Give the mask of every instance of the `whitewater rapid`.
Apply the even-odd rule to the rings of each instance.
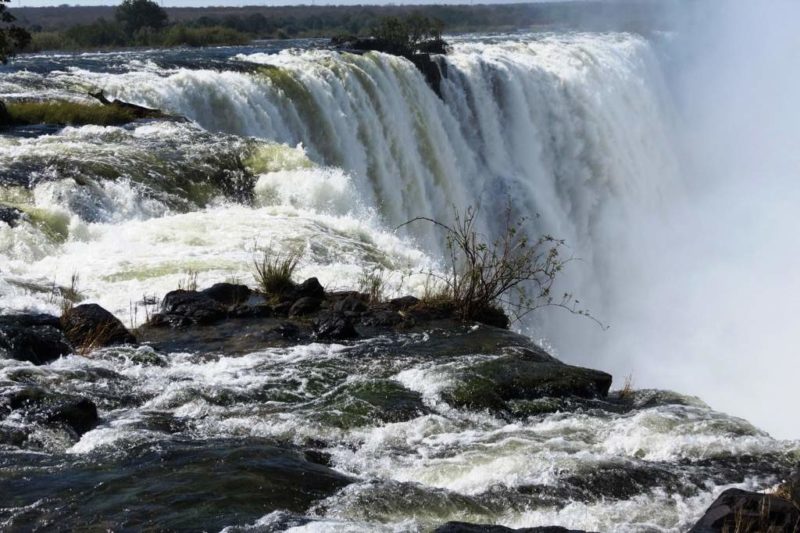
[[[528,217],[528,231],[533,239],[545,232],[566,240],[570,255],[581,260],[563,277],[564,285],[601,315],[610,295],[601,287],[615,251],[621,247],[619,233],[639,212],[658,210],[663,196],[680,194],[676,157],[672,151],[669,100],[654,52],[645,39],[629,34],[575,34],[491,42],[459,41],[444,61],[443,98],[437,97],[414,66],[401,58],[381,54],[351,55],[319,50],[288,49],[277,53],[237,53],[233,62],[250,66],[242,71],[163,67],[152,59],[136,59],[110,73],[72,66],[39,77],[27,71],[5,82],[7,94],[19,94],[21,84],[33,85],[45,94],[60,94],[67,88],[100,87],[109,95],[190,118],[212,134],[184,133],[189,126],[170,124],[137,127],[129,134],[117,128],[82,127],[30,142],[12,140],[2,150],[6,168],[21,164],[26,154],[61,149],[30,176],[55,171],[52,157],[63,160],[62,167],[87,165],[69,151],[85,139],[95,161],[118,150],[100,145],[107,140],[125,146],[131,135],[135,141],[124,159],[137,162],[122,170],[117,181],[143,182],[132,174],[145,172],[171,180],[182,172],[147,159],[164,139],[186,139],[178,149],[188,163],[223,150],[232,156],[200,164],[226,166],[245,150],[243,137],[285,146],[247,162],[262,190],[296,187],[314,181],[312,188],[277,194],[277,202],[294,208],[310,201],[313,213],[352,216],[367,223],[371,231],[387,231],[416,216],[433,216],[448,222],[454,210],[479,205],[479,226],[490,236],[503,232],[499,212],[512,205],[515,215]],[[197,200],[185,186],[163,202],[119,190],[125,198],[94,201],[116,204],[106,210],[108,220],[141,219],[165,214],[164,203],[174,211],[182,199],[204,208],[214,191]],[[443,253],[441,235],[432,227],[418,224],[400,231],[435,260]],[[306,175],[321,178],[295,180],[292,174],[284,175],[279,153],[287,153],[295,146],[307,160]],[[346,193],[330,185],[332,173],[349,187]],[[13,243],[5,247],[28,248],[24,261],[37,254],[29,244]],[[37,193],[34,205],[50,202],[54,193]],[[44,264],[40,277],[65,276],[64,270],[47,272]],[[167,186],[149,184],[163,198]],[[206,150],[199,146],[219,143],[228,145]],[[405,271],[419,266],[405,260]],[[249,277],[241,268],[231,276]],[[213,136],[236,135],[218,142]],[[294,173],[295,161],[285,167]],[[35,191],[58,185],[39,185]]]
[[[232,281],[253,285],[252,264],[264,248],[302,250],[297,279],[316,275],[327,290],[355,290],[363,274],[379,268],[386,280],[386,296],[423,293],[430,272],[442,268],[444,242],[433,226],[395,227],[416,216],[450,220],[454,208],[479,207],[479,228],[488,236],[500,234],[505,207],[528,219],[524,228],[533,239],[545,232],[566,240],[572,258],[559,287],[573,292],[601,319],[635,312],[635,306],[619,308],[619,282],[642,278],[631,228],[662,223],[665,205],[685,194],[675,131],[675,109],[652,42],[633,34],[561,34],[463,38],[440,63],[445,74],[439,97],[409,61],[384,54],[346,55],[310,47],[262,50],[259,46],[188,53],[152,51],[20,58],[20,67],[0,76],[0,97],[57,97],[89,102],[87,90],[101,88],[107,96],[157,108],[177,117],[116,126],[84,126],[0,136],[0,202],[20,213],[13,223],[0,222],[0,315],[26,310],[59,313],[60,297],[74,276],[84,301],[98,302],[133,327],[142,324],[152,300],[180,286]],[[335,469],[359,480],[310,508],[304,518],[276,510],[250,525],[231,525],[231,532],[251,528],[326,531],[415,531],[455,518],[516,526],[555,524],[596,530],[677,532],[686,528],[724,487],[763,489],[777,482],[770,466],[797,456],[797,443],[777,441],[744,420],[715,411],[696,398],[672,393],[638,390],[634,407],[624,412],[588,407],[514,418],[451,408],[441,397],[467,365],[496,356],[478,351],[466,357],[425,358],[413,350],[426,336],[402,335],[347,345],[314,344],[239,354],[154,353],[150,348],[99,351],[90,359],[72,355],[45,367],[0,361],[0,379],[16,387],[21,381],[91,397],[100,406],[102,425],[75,440],[49,429],[36,429],[33,440],[43,450],[35,459],[81,464],[99,457],[113,465],[130,450],[182,447],[185,439],[210,449],[226,439],[276,439],[300,446],[321,439]],[[409,420],[342,422],[353,406],[359,407],[358,386],[388,382],[420,396],[426,413]],[[591,323],[575,326],[576,316],[543,313],[516,328],[560,350],[562,359],[611,370],[621,385],[629,360],[607,369],[596,350],[572,350],[571,342]],[[663,476],[629,497],[607,500],[591,489],[593,472],[635,472],[640,469]],[[725,461],[755,457],[744,475]],[[26,422],[9,416],[0,427],[15,432]],[[24,520],[28,509],[2,509],[14,520]],[[394,350],[392,358],[368,359],[385,349]],[[573,483],[564,494],[550,494],[562,483]]]

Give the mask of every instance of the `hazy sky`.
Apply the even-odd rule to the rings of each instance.
[[[421,4],[433,4],[506,3],[528,3],[554,0],[393,0],[263,0],[155,0],[165,7],[225,6],[262,5],[266,6],[275,5],[300,4]],[[114,5],[119,4],[121,0],[12,0],[10,7],[32,7],[49,6],[65,4],[74,5]]]

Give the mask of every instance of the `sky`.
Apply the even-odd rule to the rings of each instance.
[[[276,5],[305,4],[374,4],[459,4],[478,3],[482,4],[491,3],[532,3],[554,0],[155,0],[165,7],[231,6],[244,6],[261,5],[265,6]],[[114,5],[119,4],[121,0],[12,0],[9,7],[35,7],[52,6],[65,4],[74,5]]]

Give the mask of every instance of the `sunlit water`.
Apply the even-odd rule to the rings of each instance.
[[[328,289],[354,289],[362,272],[382,267],[390,295],[422,292],[429,271],[440,267],[443,243],[432,227],[393,228],[416,215],[450,219],[452,207],[479,206],[479,226],[490,235],[502,230],[496,215],[507,206],[530,218],[525,230],[534,237],[545,231],[566,239],[577,258],[563,281],[601,313],[616,303],[606,274],[619,271],[625,227],[685,194],[674,139],[674,109],[652,43],[630,34],[574,34],[462,40],[444,61],[447,74],[440,99],[409,61],[381,54],[352,55],[314,49],[311,42],[209,50],[22,57],[0,76],[0,97],[28,96],[85,99],[90,88],[189,119],[143,121],[121,127],[86,126],[0,137],[0,201],[25,212],[16,227],[0,222],[0,314],[26,310],[59,312],[53,287],[67,285],[76,273],[80,292],[135,326],[143,321],[142,299],[177,288],[194,271],[201,287],[224,279],[252,283],[252,260],[264,247],[303,249],[298,277],[316,275]],[[471,364],[500,355],[476,343],[457,355],[444,343],[431,350],[419,348],[437,337],[419,333],[342,345],[315,344],[247,353],[155,353],[149,348],[104,350],[88,358],[71,355],[43,368],[0,360],[0,388],[9,393],[30,385],[91,398],[100,407],[101,425],[80,437],[42,427],[0,451],[8,475],[0,481],[19,498],[0,512],[8,527],[47,522],[63,514],[73,526],[104,519],[113,528],[162,518],[167,527],[253,528],[267,530],[424,530],[451,519],[515,526],[558,525],[602,531],[678,531],[686,529],[725,486],[762,489],[776,483],[779,469],[797,459],[797,444],[775,440],[743,420],[713,411],[696,397],[640,390],[628,408],[579,405],[553,412],[510,417],[451,408],[441,397]],[[324,449],[332,468],[348,482],[264,512],[257,497],[263,480],[237,480],[253,456],[273,457],[296,479],[292,454],[305,448]],[[215,480],[191,475],[209,461],[232,466],[233,472],[219,472],[224,512],[188,515],[181,497],[193,491],[208,500]],[[570,330],[545,314],[519,327],[556,345]],[[388,388],[401,396],[379,409],[363,399],[363,388]],[[12,414],[0,423],[7,436],[31,423]],[[151,468],[152,457],[168,457],[180,465],[173,473]],[[409,398],[414,398],[414,416],[386,415]],[[106,503],[115,486],[126,495]],[[130,517],[120,511],[137,502]],[[590,365],[591,353],[575,358]]]

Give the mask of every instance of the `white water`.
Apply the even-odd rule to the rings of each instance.
[[[404,273],[427,268],[441,255],[440,240],[430,228],[416,228],[413,243],[393,235],[390,228],[417,215],[447,218],[452,206],[482,205],[482,227],[490,234],[499,231],[496,214],[510,200],[518,213],[541,216],[530,223],[530,235],[548,232],[565,239],[580,262],[573,263],[562,281],[612,330],[601,332],[592,323],[556,313],[537,316],[530,333],[548,340],[564,360],[605,368],[620,377],[633,372],[637,386],[659,385],[705,396],[720,381],[746,383],[748,365],[728,369],[721,379],[704,377],[715,370],[693,360],[720,360],[720,348],[703,339],[712,318],[701,310],[707,294],[698,289],[685,305],[692,320],[658,332],[660,308],[685,304],[672,296],[671,273],[652,266],[663,262],[663,248],[677,248],[688,235],[665,236],[664,247],[632,238],[631,228],[649,228],[655,236],[662,225],[680,226],[680,220],[666,208],[687,198],[676,112],[651,45],[643,38],[626,34],[580,34],[458,43],[446,61],[448,74],[440,100],[411,63],[381,54],[354,56],[321,51],[240,54],[235,60],[262,66],[256,73],[161,68],[145,60],[121,74],[103,74],[75,68],[49,76],[58,91],[76,84],[101,86],[110,95],[185,115],[207,129],[301,147],[312,164],[282,163],[288,149],[268,154],[256,187],[256,209],[217,203],[187,214],[148,200],[123,182],[104,186],[115,216],[89,223],[64,206],[58,183],[38,186],[27,202],[57,215],[67,241],[58,243],[27,225],[0,231],[5,277],[66,285],[73,271],[81,275],[81,290],[123,316],[143,294],[161,293],[177,286],[187,270],[200,270],[200,285],[232,277],[247,281],[254,248],[266,244],[302,243],[310,252],[301,274],[318,275],[329,287],[352,287],[365,265],[383,264],[406,291],[420,284],[406,281]],[[3,308],[37,307],[53,310],[55,305],[2,280]],[[754,420],[785,436],[796,434],[761,412]],[[742,406],[726,395],[714,407]],[[7,151],[7,160],[20,157],[16,147]],[[662,297],[650,298],[648,294],[656,285]],[[686,352],[677,359],[663,348]],[[67,147],[65,131],[54,139]],[[92,129],[80,128],[78,134],[97,135]],[[157,125],[146,136],[171,126]],[[654,358],[671,364],[653,365]],[[701,245],[695,255],[709,251]]]

